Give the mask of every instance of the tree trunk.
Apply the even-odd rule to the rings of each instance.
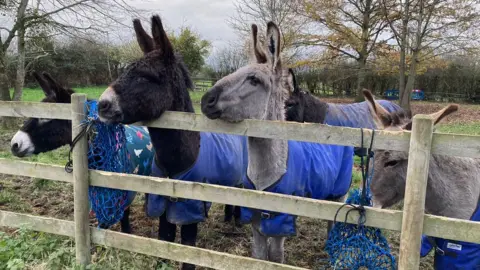
[[[400,49],[399,77],[399,102],[401,107],[405,110],[411,112],[410,103],[410,94],[411,90],[406,90],[406,52],[408,44],[408,27],[410,7],[409,8],[410,2],[407,0],[404,7],[402,19],[402,27],[400,37],[401,44]]]
[[[355,98],[355,101],[358,102],[364,101],[364,97],[362,91],[364,89],[364,85],[366,74],[366,57],[362,56],[357,60],[358,65],[358,69],[357,86],[357,94]]]
[[[13,98],[14,101],[20,101],[22,97],[23,90],[25,78],[25,31],[23,22],[18,29],[17,43],[17,47],[18,55],[17,62],[16,77]]]
[[[3,101],[11,101],[11,98],[9,88],[9,81],[7,73],[5,54],[1,51],[0,52],[0,100]],[[15,118],[9,117],[1,117],[1,123],[2,129],[10,129],[14,128],[15,124]]]
[[[366,0],[365,3],[365,8],[363,14],[362,27],[361,48],[359,52],[359,56],[357,60],[358,65],[357,94],[355,100],[357,102],[364,101],[364,97],[362,91],[365,87],[366,69],[366,62],[368,57],[369,33],[371,20],[372,6],[372,0]]]
[[[4,53],[0,50],[0,100],[5,101],[9,101],[11,100],[10,96],[9,87],[9,82],[7,72],[6,58]]]

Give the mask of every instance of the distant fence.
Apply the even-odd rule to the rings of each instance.
[[[194,199],[261,209],[320,219],[333,220],[336,212],[341,207],[341,203],[311,199],[265,192],[160,178],[87,170],[87,140],[84,136],[74,148],[74,174],[65,173],[63,166],[0,159],[0,173],[40,178],[71,183],[74,185],[74,222],[5,211],[0,211],[0,226],[17,227],[23,226],[35,230],[64,236],[75,237],[77,263],[84,264],[90,263],[90,247],[93,243],[216,269],[303,269],[296,267],[248,258],[215,251],[89,227],[88,208],[88,185],[99,186],[183,198]],[[419,115],[414,117],[412,132],[397,132],[375,131],[374,149],[409,151],[409,160],[404,205],[403,211],[366,208],[366,225],[390,230],[401,231],[399,269],[418,269],[421,234],[455,240],[480,243],[480,223],[424,214],[425,194],[430,154],[451,155],[465,157],[480,157],[480,136],[457,135],[433,133],[433,121],[429,116]],[[152,127],[214,132],[268,138],[276,138],[361,147],[360,129],[301,123],[249,120],[235,124],[210,120],[203,116],[189,113],[167,112],[158,120],[136,124]],[[14,102],[0,102],[0,116],[72,119],[73,137],[79,132],[78,125],[85,118],[84,110],[85,94],[73,94],[71,104],[57,104]],[[364,129],[363,145],[368,145],[373,131]],[[357,224],[358,213],[348,215],[347,222]],[[349,207],[345,207],[339,213],[337,219],[344,220]]]

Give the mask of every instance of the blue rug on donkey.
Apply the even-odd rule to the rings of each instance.
[[[176,175],[168,176],[157,166],[155,160],[152,164],[152,176],[159,177],[168,177],[179,180],[202,183],[214,184],[226,186],[239,186],[246,171],[246,137],[240,136],[222,134],[201,132],[200,135],[200,152],[194,165],[186,171]],[[181,225],[185,225],[204,221],[212,203],[189,199],[171,198],[159,195],[149,194],[147,202],[147,215],[151,217],[159,217],[166,211],[167,219],[170,223]]]
[[[328,103],[328,107],[327,112],[324,123],[329,125],[336,126],[342,126],[347,127],[360,128],[375,129],[376,127],[372,117],[370,111],[368,103],[365,100],[364,102],[348,104],[336,104]],[[377,102],[390,113],[400,111],[404,110],[398,105],[392,102],[384,100],[378,100]]]
[[[433,249],[435,250],[434,268],[437,270],[473,269],[478,270],[480,269],[480,244],[436,238],[424,236],[422,237],[421,256],[424,257]],[[480,222],[480,205],[477,205],[477,208],[470,220]]]
[[[306,197],[317,199],[331,199],[338,198],[346,194],[350,186],[353,162],[353,148],[349,147],[332,145],[324,145],[313,143],[293,141],[288,141],[289,148],[287,164],[287,172],[272,186],[264,190],[269,192]],[[296,234],[295,216],[287,214],[241,207],[241,223],[251,223],[254,218],[261,218],[260,232],[267,236],[292,236]],[[244,186],[249,189],[255,189],[253,184],[245,175],[244,182]]]

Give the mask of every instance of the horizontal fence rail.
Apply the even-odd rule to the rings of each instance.
[[[258,260],[205,249],[199,248],[147,238],[106,230],[90,227],[91,239],[93,243],[156,257],[194,264],[215,269],[252,269],[292,270],[304,270],[304,268]],[[64,236],[75,237],[75,222],[58,219],[41,217],[5,211],[0,210],[0,226],[19,228],[23,228]]]
[[[157,120],[148,122],[136,123],[138,125],[153,127],[232,134],[255,137],[285,139],[330,144],[351,146],[362,147],[360,129],[309,123],[251,120],[247,120],[235,124],[209,119],[202,115],[190,113],[172,112],[166,112]],[[434,133],[432,144],[432,154],[446,155],[462,157],[480,158],[480,136],[476,136],[453,134]],[[63,119],[71,119],[70,104],[63,104],[20,102],[4,102],[0,103],[0,116],[27,117],[33,117]],[[410,132],[390,132],[377,130],[375,134],[373,149],[397,150],[405,152],[409,150]],[[369,145],[372,131],[365,128],[363,145]]]
[[[176,197],[209,201],[217,203],[237,205],[246,207],[257,208],[261,205],[262,209],[318,219],[333,220],[338,209],[343,205],[342,203],[304,198],[273,193],[207,184],[195,183],[162,178],[123,174],[90,170],[90,185],[96,186],[120,189]],[[425,215],[423,232],[427,235],[461,241],[480,243],[480,223],[476,222],[430,215]],[[73,176],[65,172],[63,166],[50,165],[5,159],[0,159],[0,173],[32,177],[64,182],[73,183]],[[402,223],[402,211],[381,209],[366,207],[366,215],[367,219],[365,225],[389,230],[400,231]],[[353,212],[348,215],[347,223],[355,224],[359,221],[357,212]],[[337,221],[345,221],[346,213],[351,207],[344,207],[338,214]]]
[[[83,265],[90,263],[90,242],[144,254],[217,269],[304,269],[297,267],[279,264],[198,248],[88,227],[88,185],[112,188],[234,205],[333,221],[338,211],[337,220],[357,224],[359,215],[355,211],[345,219],[350,206],[340,209],[342,203],[318,200],[266,192],[152,177],[88,170],[86,163],[86,142],[83,148],[74,147],[74,174],[67,174],[63,166],[51,165],[4,159],[0,159],[0,173],[47,179],[74,184],[75,222],[16,213],[0,210],[0,226],[21,227],[75,238],[77,262]],[[418,116],[414,117],[413,132],[394,132],[363,130],[365,141],[361,142],[361,129],[338,127],[318,124],[272,121],[246,120],[235,124],[209,119],[199,114],[175,112],[166,112],[157,120],[133,124],[152,127],[233,134],[253,137],[285,139],[337,145],[356,146],[369,145],[372,133],[375,132],[374,149],[409,151],[410,161],[418,159],[419,167],[409,164],[407,185],[413,192],[406,193],[404,212],[366,207],[366,221],[365,225],[402,232],[399,267],[403,269],[417,269],[419,261],[417,255],[421,234],[453,240],[480,243],[480,222],[476,222],[423,214],[424,194],[428,172],[429,153],[462,157],[480,158],[480,136],[432,133],[432,118],[428,116]],[[73,104],[64,104],[12,102],[0,102],[0,116],[47,118],[72,120],[72,127],[76,130],[85,116],[83,112],[86,94],[72,96]]]

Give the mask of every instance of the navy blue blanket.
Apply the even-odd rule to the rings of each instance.
[[[289,148],[286,174],[281,177],[276,184],[266,189],[265,191],[289,195],[292,195],[317,199],[333,199],[338,198],[346,194],[350,187],[353,162],[353,147],[349,147],[333,145],[324,145],[306,142],[288,141]],[[258,210],[242,207],[241,216],[242,223],[249,223],[256,218],[261,218],[260,232],[267,236],[291,236],[296,234],[295,216],[288,214],[278,213],[262,210]],[[244,182],[244,186],[249,189],[255,189],[253,184],[245,175]]]
[[[348,104],[336,104],[328,103],[328,108],[326,117],[324,123],[333,126],[340,126],[356,128],[365,128],[372,129],[376,128],[375,124],[371,115],[368,103],[365,100],[364,102]],[[391,112],[402,111],[403,109],[398,105],[392,102],[384,100],[377,100],[387,111]]]
[[[438,250],[435,254],[435,262],[434,269],[439,270],[473,269],[480,269],[480,244],[449,240],[438,238],[434,238],[435,243],[438,248],[445,252],[444,256]],[[426,236],[422,237],[421,256],[424,257],[433,249],[433,245],[428,240]],[[476,210],[470,220],[480,222],[480,205],[478,205]]]
[[[196,163],[188,170],[171,178],[192,182],[196,182],[221,185],[226,186],[240,186],[244,174],[246,174],[247,159],[246,154],[246,137],[240,136],[202,132],[200,142],[200,151]],[[160,217],[166,210],[167,216],[167,220],[173,224],[182,225],[190,224],[204,221],[212,203],[189,199],[169,198],[159,195],[149,194],[147,204],[147,215],[151,217]],[[167,177],[153,161],[152,166],[152,176],[161,177]]]

